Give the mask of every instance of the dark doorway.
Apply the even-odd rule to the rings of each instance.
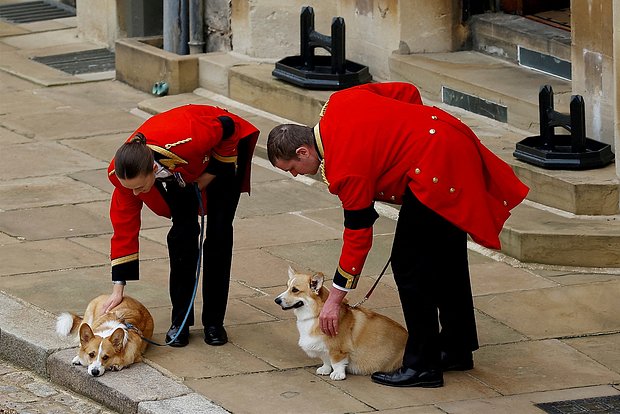
[[[556,27],[561,29],[570,31],[570,0],[462,0],[462,14],[463,22],[466,22],[471,16],[489,12],[496,13],[500,12],[519,15],[538,22]]]

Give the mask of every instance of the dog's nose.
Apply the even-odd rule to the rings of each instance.
[[[99,376],[99,369],[97,368],[93,368],[91,371],[91,375],[94,376]]]
[[[274,301],[275,301],[276,304],[280,305],[282,300],[281,299],[280,297],[276,297]]]

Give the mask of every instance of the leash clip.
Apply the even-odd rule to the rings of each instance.
[[[181,188],[185,188],[186,186],[186,184],[181,175],[179,172],[173,172],[173,175],[176,180],[178,184]]]

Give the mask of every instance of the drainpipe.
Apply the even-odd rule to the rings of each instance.
[[[188,0],[164,0],[163,21],[163,46],[164,50],[181,55],[185,55],[189,54],[188,39],[189,16],[188,9]]]
[[[205,42],[204,41],[204,0],[189,0],[189,44],[189,54],[195,54],[204,53]]]

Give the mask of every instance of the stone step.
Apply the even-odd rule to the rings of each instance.
[[[408,81],[418,86],[423,94],[433,100],[456,106],[528,131],[533,135],[539,135],[539,110],[538,97],[541,86],[551,85],[554,92],[556,110],[568,114],[571,95],[571,82],[515,65],[504,60],[473,51],[460,52],[404,55],[393,54],[390,58],[391,79]]]
[[[517,207],[502,234],[503,252],[522,261],[561,265],[607,267],[620,267],[620,261],[612,252],[620,246],[620,218],[618,212],[620,186],[613,166],[590,171],[569,171],[547,170],[518,161],[512,155],[516,143],[530,133],[507,124],[499,122],[436,102],[440,107],[458,116],[476,132],[487,147],[511,165],[516,172],[530,188],[528,199],[536,202]],[[271,75],[273,64],[250,63],[246,61],[235,63],[230,61],[230,56],[225,58],[226,64],[218,64],[223,58],[219,55],[200,58],[199,66],[207,65],[212,69],[217,66],[226,73],[228,84],[222,87],[221,79],[214,88],[234,100],[293,121],[313,126],[318,120],[319,111],[332,92],[304,90],[276,79]],[[546,211],[537,207],[536,203],[565,211]],[[468,78],[471,69],[465,66],[461,75]],[[200,84],[203,88],[210,89],[210,84],[201,78]],[[554,236],[557,232],[562,244],[554,243]],[[430,100],[424,96],[427,104],[435,104]],[[264,154],[263,147],[259,153]]]
[[[620,267],[620,216],[599,217],[595,218],[590,217],[565,215],[539,208],[526,202],[512,210],[512,214],[501,233],[502,251],[507,254],[523,262],[531,262],[554,265],[588,267],[603,267],[616,268]]]
[[[472,41],[472,49],[487,54],[516,63],[569,79],[571,78],[571,31],[564,30],[527,19],[521,16],[501,13],[486,13],[473,16],[470,22],[470,29]]]

